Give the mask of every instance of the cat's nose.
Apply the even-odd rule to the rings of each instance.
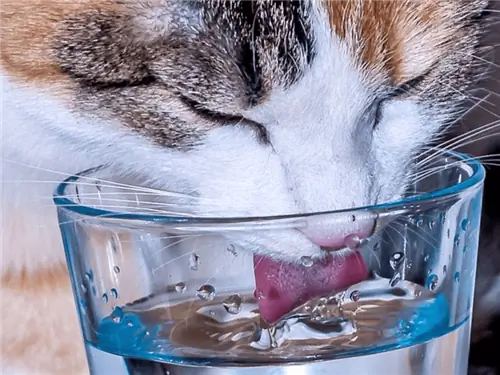
[[[369,212],[359,212],[357,213],[339,213],[319,215],[307,218],[306,225],[299,230],[313,243],[327,250],[337,250],[348,247],[353,249],[362,240],[371,236],[375,230],[376,222],[376,215]]]

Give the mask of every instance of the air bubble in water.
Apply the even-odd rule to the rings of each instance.
[[[229,313],[234,315],[238,314],[241,310],[242,306],[242,300],[240,296],[238,295],[232,295],[226,299],[223,303],[225,310]]]
[[[118,297],[118,293],[117,289],[113,288],[110,291],[111,296],[115,299],[119,298]]]
[[[432,274],[428,277],[427,282],[427,286],[429,290],[434,291],[436,288],[438,284],[438,277],[436,274]]]
[[[311,267],[313,265],[313,261],[311,257],[306,256],[302,256],[300,259],[301,262],[304,267]]]
[[[401,267],[400,266],[404,259],[404,254],[401,252],[395,252],[391,257],[389,261],[390,265],[393,270],[397,270]]]
[[[199,263],[200,263],[198,255],[193,253],[193,254],[190,255],[189,262],[189,268],[194,271],[198,271],[199,267]]]
[[[118,266],[115,266],[114,265],[113,270],[115,274],[119,274],[121,270],[120,269]]]
[[[184,293],[186,291],[186,287],[185,283],[181,282],[180,282],[176,284],[175,287],[176,292],[180,293]]]
[[[423,259],[425,263],[426,262],[429,260],[430,256],[429,254],[425,254]]]
[[[227,251],[233,255],[233,256],[237,256],[238,255],[236,249],[235,245],[231,244],[230,243],[227,247]]]
[[[215,288],[211,285],[205,284],[207,285],[203,285],[198,289],[196,294],[198,298],[199,298],[203,300],[207,300],[212,301],[215,297]]]
[[[454,280],[457,282],[461,281],[460,280],[460,274],[459,272],[455,272],[454,276]]]
[[[358,249],[361,244],[361,240],[360,240],[359,236],[352,234],[354,235],[348,235],[344,240],[344,245],[350,249],[353,250]]]
[[[351,293],[350,298],[353,302],[358,302],[360,298],[360,291],[356,290]]]
[[[108,303],[109,299],[107,294],[105,292],[102,296],[102,300],[104,303]]]

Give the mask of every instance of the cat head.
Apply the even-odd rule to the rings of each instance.
[[[14,84],[50,97],[52,108],[64,109],[69,116],[46,116],[39,124],[56,137],[67,139],[76,158],[93,155],[134,175],[142,184],[197,197],[177,210],[198,216],[258,216],[318,212],[370,205],[400,198],[414,171],[415,158],[458,117],[481,60],[476,56],[487,0],[305,1],[177,1],[151,0],[3,1],[1,6],[1,67]],[[271,253],[286,258],[317,255],[331,238],[367,229],[354,223],[313,233],[286,230],[280,238],[247,238],[257,252]],[[35,103],[28,103],[29,111],[47,112]]]

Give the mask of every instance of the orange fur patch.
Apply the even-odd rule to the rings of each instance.
[[[67,270],[64,264],[60,264],[49,269],[41,269],[34,272],[23,271],[19,273],[9,272],[4,273],[1,278],[2,307],[1,308],[2,326],[7,328],[2,331],[0,347],[2,356],[11,363],[18,362],[35,373],[49,373],[54,375],[81,374],[88,372],[84,353],[83,342],[79,333],[79,327]]]
[[[21,272],[6,271],[1,277],[0,285],[1,285],[14,291],[36,294],[50,291],[54,291],[62,287],[65,288],[69,285],[69,277],[66,264],[59,264],[47,269],[40,269],[33,271],[22,270]]]
[[[346,43],[360,65],[368,67],[377,74],[383,74],[395,84],[400,84],[424,73],[444,53],[443,42],[449,38],[453,29],[450,24],[449,18],[454,13],[450,11],[454,5],[436,0],[347,0],[331,1],[325,1],[331,25],[336,34]],[[409,63],[417,58],[419,64]]]
[[[51,55],[51,48],[60,22],[69,17],[85,10],[96,9],[116,10],[118,6],[116,1],[108,0],[1,0],[0,5],[0,63],[7,72],[13,76],[28,81],[35,81],[50,82],[66,79],[63,74],[55,63]]]

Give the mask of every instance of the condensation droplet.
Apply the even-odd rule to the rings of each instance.
[[[436,288],[438,284],[438,277],[436,274],[432,274],[428,277],[427,282],[427,288],[432,291],[434,291]]]
[[[198,289],[196,294],[198,298],[202,299],[203,300],[207,300],[212,301],[215,297],[215,288],[211,285],[205,284],[207,285],[203,285]]]
[[[193,254],[190,255],[189,262],[189,268],[194,271],[198,271],[199,267],[200,260],[198,255],[193,253]]]
[[[89,283],[93,282],[93,272],[94,271],[90,270],[89,271],[85,273],[85,278]]]
[[[429,254],[425,254],[423,260],[425,261],[423,262],[427,262],[430,258],[430,255]]]
[[[457,270],[457,272],[455,272],[454,276],[454,280],[457,282],[461,281],[460,280],[460,274]]]
[[[447,266],[445,265],[443,265],[443,274],[446,275],[447,271]]]
[[[92,286],[92,294],[95,296],[97,296],[97,290],[95,286]]]
[[[242,305],[242,300],[240,296],[238,295],[232,295],[229,297],[224,301],[223,300],[223,305],[226,311],[231,314],[236,315],[241,311]]]
[[[460,237],[457,233],[457,235],[455,235],[454,240],[454,245],[455,247],[459,247],[460,245]]]
[[[117,252],[118,246],[117,239],[115,235],[112,235],[110,238],[110,245],[113,252]]]
[[[176,284],[175,287],[176,292],[180,293],[184,293],[186,291],[186,287],[185,283],[181,282],[180,282]]]
[[[435,220],[431,219],[429,219],[428,222],[428,228],[431,230],[433,230],[436,224]]]
[[[467,231],[469,227],[470,223],[471,222],[467,219],[469,218],[464,218],[461,222],[461,228],[463,231]]]
[[[87,289],[85,285],[83,284],[80,285],[80,286],[83,293],[87,293]]]
[[[107,294],[105,292],[102,296],[102,300],[104,303],[108,303],[109,299]]]
[[[300,259],[301,262],[304,267],[311,267],[313,265],[313,261],[311,257],[306,256],[302,256]]]
[[[415,223],[417,227],[421,227],[424,223],[424,221],[422,217],[421,216],[417,216],[415,219]]]
[[[227,251],[233,255],[233,256],[237,256],[238,255],[236,249],[235,245],[231,244],[230,243],[227,247]]]
[[[448,227],[447,232],[447,238],[450,238],[451,236],[451,231]]]
[[[464,245],[463,248],[463,253],[465,254],[466,253],[468,249],[466,245]]]
[[[358,290],[354,290],[350,295],[350,299],[354,302],[358,302],[360,298],[360,292]]]
[[[402,262],[403,262],[404,258],[404,254],[401,252],[397,252],[393,254],[392,255],[389,260],[389,263],[392,269],[395,270],[399,269]]]
[[[115,274],[119,274],[121,270],[120,269],[118,266],[115,266],[114,265],[113,270]]]
[[[358,249],[361,244],[361,240],[360,240],[359,236],[355,235],[348,235],[344,240],[344,245],[348,248],[352,250]]]
[[[111,296],[115,299],[119,298],[118,297],[118,292],[116,288],[112,288],[110,291]]]
[[[440,213],[438,217],[439,217],[439,222],[440,220],[441,224],[445,224],[446,220],[446,215],[444,213]]]

